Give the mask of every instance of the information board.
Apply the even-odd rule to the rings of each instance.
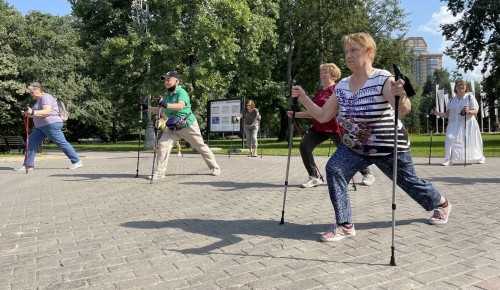
[[[209,132],[214,133],[229,133],[240,132],[241,128],[241,122],[236,119],[240,114],[243,108],[243,98],[237,98],[235,99],[226,99],[214,100],[208,101],[207,105],[208,111],[208,117],[207,124],[209,124]]]

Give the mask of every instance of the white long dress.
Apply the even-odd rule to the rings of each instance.
[[[474,96],[470,93],[466,93],[463,98],[459,100],[456,96],[451,99],[448,104],[448,125],[446,130],[445,151],[445,159],[450,161],[450,163],[463,163],[466,159],[468,163],[475,162],[484,161],[483,150],[483,144],[480,130],[475,115],[467,114],[467,121],[465,121],[465,117],[459,114],[466,105],[469,110],[478,109],[478,104]]]

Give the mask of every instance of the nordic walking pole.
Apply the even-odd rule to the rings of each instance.
[[[464,106],[463,110],[462,111],[464,118],[464,156],[465,154],[464,161],[464,167],[466,167],[467,147],[467,128],[466,124],[467,120],[467,113],[465,111],[467,107],[468,106]]]
[[[280,225],[284,225],[284,221],[285,207],[287,190],[290,165],[291,152],[293,144],[293,134],[295,122],[295,115],[297,108],[298,101],[298,97],[294,97],[293,99],[292,108],[292,114],[291,123],[289,129],[289,137],[287,163],[285,182],[284,194],[283,199],[282,215],[281,218]]]
[[[392,234],[391,249],[391,253],[390,266],[396,266],[395,257],[395,222],[396,200],[396,195],[397,173],[397,156],[398,150],[397,146],[398,142],[398,114],[399,112],[398,107],[400,96],[395,96],[394,107],[395,114],[394,119],[394,140],[393,163],[393,176],[392,199]],[[399,68],[394,64],[393,66],[395,74],[395,79],[396,81],[402,78],[401,72]]]
[[[140,112],[140,117],[139,121],[140,125],[139,136],[138,144],[137,157],[137,164],[136,173],[135,177],[137,178],[139,175],[139,166],[140,154],[140,150],[142,134],[142,127],[143,113],[144,105],[143,107],[144,102],[144,98],[140,98],[139,104],[138,104]]]
[[[29,113],[28,115],[26,110],[25,115],[25,126],[26,136],[26,140],[25,145],[26,143],[25,150],[25,164],[26,174],[28,174],[29,168],[28,160],[29,146]]]
[[[139,131],[138,147],[137,152],[137,162],[136,173],[135,177],[137,178],[139,175],[139,166],[140,154],[140,150],[142,134],[142,125]],[[140,119],[139,123],[142,123],[142,109],[141,111],[141,121]]]
[[[394,104],[394,140],[393,163],[393,181],[392,204],[392,234],[391,251],[391,255],[390,266],[396,266],[395,257],[395,222],[396,200],[397,171],[398,146],[398,131],[399,115],[398,117],[399,109],[398,110],[400,96],[396,95]],[[397,65],[393,64],[395,80],[404,79],[404,89],[408,98],[415,95],[416,93],[411,84],[410,80],[405,76],[404,77]]]
[[[330,153],[332,142],[332,140],[330,139],[328,151],[328,153],[327,157],[330,157]]]
[[[232,133],[230,137],[230,148],[228,156],[229,159],[231,157],[232,145],[232,141],[234,134],[235,123],[234,116],[233,116],[231,120],[231,121],[233,124],[232,129]]]
[[[159,126],[161,115],[162,106],[160,105],[158,105],[158,112],[156,124],[155,139],[154,153],[153,160],[151,175],[150,184],[153,183],[154,175],[155,164],[158,147],[158,137],[160,129]]]

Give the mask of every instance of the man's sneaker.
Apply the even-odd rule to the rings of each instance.
[[[181,153],[180,150],[177,154],[178,157],[183,157],[182,151]]]
[[[364,175],[363,174],[362,183],[362,184],[366,186],[370,186],[374,183],[375,179],[376,178],[372,175],[374,174],[369,173]]]
[[[448,221],[449,215],[451,211],[451,203],[446,198],[446,202],[449,204],[445,207],[438,206],[434,211],[433,215],[429,220],[429,224],[434,225],[439,225],[446,224]]]
[[[81,160],[77,162],[72,164],[72,165],[68,168],[72,170],[82,167],[83,165],[82,161]]]
[[[337,241],[341,240],[345,238],[352,237],[356,236],[356,232],[353,224],[350,229],[348,229],[341,225],[334,224],[328,231],[321,235],[320,240],[324,242],[328,242]]]
[[[477,162],[480,164],[484,164],[485,162],[485,158],[483,155],[482,158]]]
[[[221,171],[219,167],[216,167],[212,169],[212,173],[210,173],[214,176],[216,176],[220,175]]]
[[[22,166],[18,168],[13,169],[16,171],[26,171],[26,169],[25,165]],[[29,166],[28,169],[29,171],[34,169],[34,168],[33,166]]]
[[[440,165],[445,166],[449,166],[450,165],[450,161],[447,159],[445,159],[443,163]]]
[[[149,180],[153,179],[154,180],[164,179],[165,178],[165,174],[163,173],[164,174],[159,174],[155,173],[151,176],[152,175],[148,176]]]
[[[307,182],[303,184],[302,185],[303,188],[310,188],[315,187],[323,183],[323,181],[318,177],[316,177],[310,176]]]

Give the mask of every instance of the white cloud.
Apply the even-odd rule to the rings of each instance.
[[[455,18],[451,13],[446,6],[441,6],[439,12],[433,13],[430,20],[425,24],[418,27],[417,31],[435,34],[436,35],[441,35],[441,31],[440,26],[442,24],[449,24],[454,23],[461,18],[462,14],[458,14]]]
[[[417,31],[431,34],[435,36],[440,36],[440,45],[438,50],[441,54],[447,47],[451,46],[452,42],[447,40],[442,36],[442,32],[440,26],[442,24],[451,24],[457,22],[457,20],[461,18],[463,14],[461,13],[456,16],[453,16],[446,6],[441,6],[439,12],[432,14],[431,19],[426,23],[418,27]],[[466,73],[461,69],[457,70],[465,80],[474,80],[480,82],[483,78],[483,74],[481,73],[481,69],[483,66],[483,62],[479,62],[473,71],[469,71]],[[453,59],[446,55],[443,55],[443,67],[447,69],[452,73],[456,68],[456,63]]]
[[[478,64],[473,71],[469,71],[466,73],[464,73],[463,69],[458,69],[458,73],[462,76],[460,77],[466,80],[474,80],[478,82],[481,82],[483,78],[483,74],[481,73],[481,69],[483,64],[482,62]],[[455,69],[456,69],[456,63],[453,59],[446,55],[443,55],[443,67],[447,69],[451,74],[453,74]]]

